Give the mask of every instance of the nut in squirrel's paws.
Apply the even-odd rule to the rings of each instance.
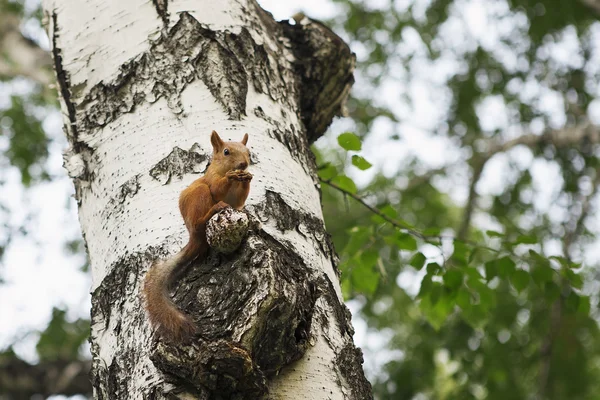
[[[227,172],[227,177],[234,180],[243,181],[250,181],[253,177],[253,175],[247,171],[243,170],[235,170]]]

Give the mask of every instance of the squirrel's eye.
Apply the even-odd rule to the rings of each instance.
[[[230,154],[230,153],[229,149],[224,149],[224,155],[226,155],[226,156]]]

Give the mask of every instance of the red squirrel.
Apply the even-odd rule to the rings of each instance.
[[[169,295],[169,288],[175,279],[177,271],[195,259],[205,256],[209,247],[206,237],[206,225],[210,218],[221,210],[230,206],[238,210],[243,208],[249,192],[252,175],[247,170],[249,163],[249,151],[246,145],[249,134],[245,134],[241,142],[223,141],[214,130],[211,135],[213,150],[212,160],[204,175],[193,182],[181,193],[179,200],[179,208],[189,234],[188,244],[172,258],[155,262],[146,274],[143,290],[145,304],[151,324],[156,327],[160,337],[173,342],[185,342],[197,331],[191,318],[176,307]]]

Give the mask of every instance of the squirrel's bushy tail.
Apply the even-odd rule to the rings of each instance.
[[[172,282],[177,270],[197,257],[201,251],[198,241],[194,240],[190,240],[188,244],[179,252],[171,258],[155,262],[148,271],[145,278],[143,291],[147,310],[151,324],[156,327],[160,336],[167,340],[175,342],[184,342],[190,339],[196,331],[194,323],[190,317],[179,310],[169,296],[169,287]]]

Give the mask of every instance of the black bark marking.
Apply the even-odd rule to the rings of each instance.
[[[107,221],[110,219],[116,219],[124,212],[127,199],[133,198],[138,192],[141,186],[140,182],[141,174],[137,174],[128,180],[119,187],[115,196],[109,200],[108,204],[102,209],[102,220]],[[101,227],[104,231],[106,228],[106,224]],[[111,236],[110,232],[106,235]]]
[[[373,399],[372,387],[370,383],[366,378],[363,371],[362,366],[364,362],[362,350],[354,346],[352,342],[349,342],[336,357],[335,363],[338,367],[346,382],[352,382],[349,386],[351,391],[351,395],[350,399],[355,400],[366,400]]]
[[[203,57],[199,58],[195,65],[198,75],[207,86],[209,90],[216,100],[221,104],[232,120],[240,120],[242,116],[246,115],[246,98],[248,90],[248,84],[246,75],[243,66],[234,53],[217,41],[214,40],[207,42],[203,50]],[[215,64],[221,65],[217,70]]]
[[[294,64],[298,79],[300,98],[300,114],[307,131],[308,142],[312,143],[323,135],[335,116],[341,116],[345,114],[345,103],[354,80],[353,73],[355,65],[355,55],[344,41],[330,29],[318,21],[301,16],[294,26],[287,21],[280,21],[284,34],[291,42],[290,48],[296,59]]]
[[[228,399],[251,400],[261,399],[268,393],[266,377],[253,361],[250,354],[244,349],[224,339],[184,348],[176,348],[159,343],[151,358],[157,367],[168,374],[167,378],[178,376],[186,382],[194,382],[196,385],[186,390],[196,398],[205,399]],[[179,383],[175,379],[174,383]]]
[[[171,153],[157,163],[149,172],[150,176],[164,185],[169,184],[171,180],[174,176],[180,179],[187,173],[193,173],[197,174],[202,172],[208,164],[209,156],[205,154],[197,143],[187,151],[175,146]]]
[[[270,219],[276,220],[276,228],[283,232],[294,229],[304,236],[309,237],[317,244],[324,255],[332,261],[333,268],[339,277],[340,272],[337,267],[339,260],[332,241],[331,236],[326,230],[324,223],[321,219],[311,214],[303,212],[288,205],[279,193],[267,189],[264,202],[258,205],[248,206],[259,218],[263,223]]]
[[[318,295],[317,284],[311,277],[311,270],[291,248],[262,231],[257,231],[237,253],[229,255],[211,253],[208,258],[191,266],[189,274],[179,282],[174,299],[194,320],[198,329],[198,336],[193,344],[201,349],[195,357],[197,362],[181,360],[173,354],[181,354],[181,347],[161,344],[152,357],[153,362],[164,372],[177,378],[201,391],[230,393],[244,399],[257,399],[261,393],[266,393],[265,379],[275,374],[285,366],[300,358],[307,350],[314,306]],[[243,373],[239,373],[230,363],[240,364],[243,360],[246,366]],[[213,357],[213,364],[200,360],[206,353]],[[189,349],[183,353],[191,354]]]
[[[73,153],[79,154],[85,165],[85,172],[76,178],[75,184],[77,197],[79,197],[80,187],[79,180],[93,180],[88,164],[93,155],[93,149],[85,143],[79,140],[79,132],[77,124],[76,108],[71,99],[70,77],[64,69],[61,50],[58,46],[59,29],[58,24],[58,18],[56,12],[52,12],[52,32],[51,36],[52,44],[52,53],[57,79],[60,94],[67,109],[67,115],[69,123],[65,127],[66,134],[73,148]]]
[[[139,290],[142,279],[140,272],[150,265],[154,260],[166,256],[166,251],[162,246],[148,248],[146,252],[139,252],[132,254],[126,254],[111,266],[110,272],[103,280],[101,284],[92,294],[92,300],[91,321],[92,325],[101,326],[106,330],[115,325],[113,335],[119,339],[116,343],[115,354],[110,365],[106,365],[100,357],[100,349],[98,345],[100,338],[91,336],[92,367],[92,385],[95,390],[94,394],[99,399],[116,399],[127,398],[129,393],[128,389],[131,373],[147,355],[139,350],[139,346],[149,346],[149,343],[139,343],[140,330],[147,326],[146,318]],[[126,302],[139,302],[139,306],[129,310],[124,308]],[[120,324],[125,312],[130,320],[129,324]],[[145,376],[152,376],[151,371],[146,371]],[[155,393],[152,388],[148,388],[148,393]]]
[[[299,132],[292,124],[286,126],[266,115],[263,109],[259,106],[254,109],[255,116],[264,120],[274,127],[267,130],[267,135],[276,140],[285,146],[294,160],[310,175],[315,179],[317,178],[314,154],[310,150],[310,148],[304,132]]]
[[[324,298],[333,311],[331,316],[323,316],[324,320],[319,322],[324,326],[328,325],[327,319],[334,318],[339,330],[344,335],[346,342],[342,349],[338,354],[335,360],[335,364],[346,382],[350,382],[351,400],[369,400],[373,399],[372,388],[370,383],[365,376],[362,367],[364,361],[361,349],[354,346],[352,338],[354,334],[354,330],[351,322],[352,316],[347,306],[339,301],[333,285],[325,274],[319,282],[320,295]]]
[[[70,126],[67,130],[72,136],[74,146],[77,142],[78,132],[76,122],[76,113],[74,104],[71,102],[70,83],[69,77],[63,67],[61,51],[57,44],[58,34],[59,31],[56,12],[52,12],[53,27],[52,38],[52,51],[55,69],[60,93],[67,109],[67,114]]]
[[[153,5],[154,5],[158,15],[161,19],[165,28],[168,28],[169,22],[168,4],[168,0],[152,0]]]
[[[141,186],[139,180],[141,176],[138,174],[131,178],[122,185],[120,187],[117,196],[113,199],[117,203],[123,204],[127,198],[133,198],[138,192]]]
[[[77,107],[84,112],[77,128],[87,131],[102,127],[117,119],[121,114],[134,112],[135,106],[144,102],[152,103],[162,97],[166,98],[169,108],[175,113],[179,114],[183,112],[180,95],[188,84],[199,78],[206,84],[212,94],[232,120],[240,120],[246,113],[246,99],[249,81],[253,82],[257,91],[268,94],[273,100],[288,99],[290,105],[294,100],[293,96],[288,96],[288,91],[277,65],[272,64],[263,45],[258,45],[244,27],[239,35],[228,32],[216,32],[205,28],[188,13],[182,11],[179,15],[179,20],[171,30],[152,43],[150,49],[135,59],[121,66],[117,77],[109,83],[101,82],[94,86]]]

